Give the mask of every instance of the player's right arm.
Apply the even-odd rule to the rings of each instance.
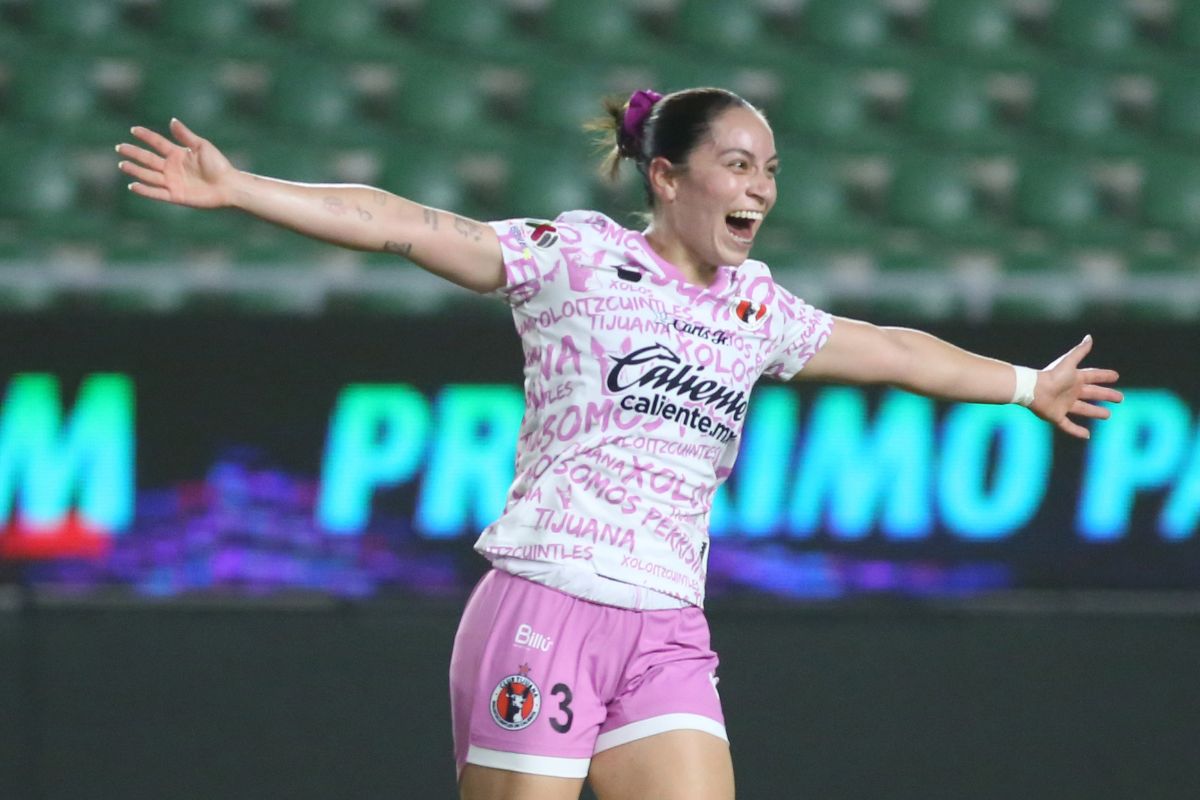
[[[131,132],[151,149],[122,142],[116,149],[125,158],[118,167],[134,179],[129,190],[148,198],[197,208],[237,208],[269,222],[333,244],[357,250],[391,252],[406,257],[423,268],[458,285],[480,292],[488,292],[505,285],[505,276],[499,240],[491,227],[448,212],[424,206],[380,189],[359,185],[305,184],[274,179],[237,170],[216,147],[173,118],[170,129],[178,143],[144,127],[134,127]]]

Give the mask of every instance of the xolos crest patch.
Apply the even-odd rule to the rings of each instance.
[[[540,707],[540,692],[537,686],[528,676],[529,666],[522,665],[518,673],[504,677],[496,687],[491,697],[490,706],[491,715],[496,724],[507,730],[520,730],[530,725],[537,717]]]
[[[768,314],[768,310],[766,304],[756,303],[746,298],[736,297],[730,302],[735,317],[744,328],[755,329],[762,325]]]

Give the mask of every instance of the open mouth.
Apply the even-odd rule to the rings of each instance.
[[[726,216],[726,225],[733,239],[741,244],[746,245],[752,244],[756,230],[763,218],[763,212],[746,210],[732,212]]]

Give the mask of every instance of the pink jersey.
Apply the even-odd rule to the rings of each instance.
[[[713,495],[734,464],[752,386],[762,374],[789,380],[826,341],[833,320],[775,284],[765,263],[749,260],[737,267],[721,267],[711,287],[687,284],[676,267],[658,257],[642,236],[593,211],[574,211],[553,221],[518,219],[491,223],[500,238],[507,279],[500,293],[509,301],[524,350],[526,410],[520,432],[515,475],[502,516],[485,530],[474,547],[501,568],[587,598],[592,592],[575,588],[607,582],[679,604],[702,606],[709,541],[708,523]],[[669,607],[670,603],[624,603],[636,607]]]

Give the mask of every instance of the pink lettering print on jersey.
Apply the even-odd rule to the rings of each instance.
[[[764,263],[751,260],[735,267],[720,267],[711,286],[693,285],[651,249],[644,237],[597,212],[563,213],[555,221],[518,219],[491,223],[500,238],[507,284],[496,293],[509,302],[525,355],[526,412],[518,437],[516,476],[500,517],[482,532],[475,549],[492,558],[586,565],[598,575],[701,606],[708,545],[707,523],[714,493],[734,463],[753,385],[764,373],[784,379],[793,376],[826,341],[832,319],[776,285]]]

